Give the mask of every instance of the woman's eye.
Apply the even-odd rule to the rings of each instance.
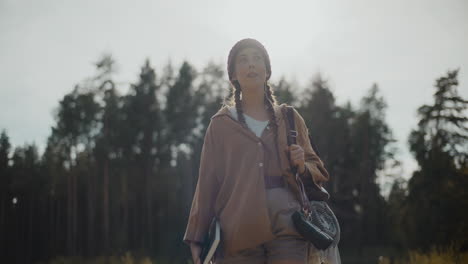
[[[248,60],[244,57],[243,57],[239,59],[239,63],[244,63]]]
[[[258,61],[259,60],[262,58],[259,56],[254,56],[254,60]]]

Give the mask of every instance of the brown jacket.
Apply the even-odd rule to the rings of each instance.
[[[227,254],[232,254],[242,249],[254,247],[274,238],[268,213],[264,180],[265,168],[264,164],[265,150],[261,147],[265,141],[274,137],[273,129],[266,129],[259,138],[251,131],[243,126],[230,115],[227,107],[222,107],[212,118],[206,132],[201,157],[198,182],[195,192],[184,238],[184,242],[194,241],[201,242],[214,215],[219,218],[222,232],[223,247]],[[295,110],[295,118],[296,128],[298,132],[297,143],[304,149],[307,174],[318,184],[329,180],[329,176],[322,162],[311,147],[308,137],[308,130],[302,117]],[[278,128],[279,167],[282,175],[299,200],[299,194],[298,189],[290,169],[289,162],[285,151],[287,147],[286,128],[285,118],[282,112],[286,104],[274,107]]]

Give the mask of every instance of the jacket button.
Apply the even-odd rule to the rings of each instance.
[[[260,142],[258,142],[258,146],[261,146],[263,144]]]
[[[263,167],[263,163],[261,161],[259,164],[259,167]]]

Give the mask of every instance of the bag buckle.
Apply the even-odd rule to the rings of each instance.
[[[304,207],[303,206],[302,211],[307,220],[311,221],[312,219],[312,210],[308,210],[308,209]]]
[[[295,130],[290,130],[290,136],[294,138],[297,138],[298,134],[299,133]]]

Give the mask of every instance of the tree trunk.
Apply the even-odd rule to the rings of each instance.
[[[54,256],[55,254],[55,243],[56,239],[54,227],[56,225],[54,215],[54,208],[53,204],[54,200],[52,195],[48,193],[47,198],[48,215],[47,224],[48,222],[47,230],[50,232],[47,232],[47,238],[46,238],[48,242],[47,246],[48,252],[47,257]]]
[[[4,238],[6,239],[0,239],[0,258],[4,258],[6,254],[6,252],[4,252],[6,248],[6,245],[5,245],[7,238],[6,234],[5,211],[5,206],[6,194],[2,194],[0,202],[0,237]]]
[[[103,247],[104,245],[104,250],[107,254],[109,247],[109,192],[108,194],[109,186],[109,174],[108,176],[109,170],[109,168],[108,159],[106,155],[104,162],[103,186],[103,230],[104,234],[103,238],[104,240]]]
[[[152,201],[151,180],[151,167],[149,159],[148,159],[145,172],[146,176],[146,203],[147,209],[146,207],[147,215],[147,230],[144,230],[148,236],[149,240],[148,243],[148,248],[150,251],[153,250],[153,233],[152,226],[153,228],[152,221]]]
[[[93,174],[90,170],[88,173],[88,184],[87,188],[88,192],[87,199],[87,243],[86,256],[90,256],[94,255],[93,248],[94,250],[94,217],[95,219],[94,197],[95,187]]]
[[[67,230],[66,234],[67,244],[67,253],[68,255],[72,255],[72,240],[72,211],[72,177],[71,172],[68,172],[67,183]]]
[[[34,200],[34,194],[30,195],[29,207],[28,218],[29,221],[27,230],[27,234],[26,257],[25,257],[28,263],[32,263],[32,258],[33,238],[34,231],[33,226],[33,222],[34,220],[38,221],[38,219],[35,219],[34,214],[34,204],[33,206]]]
[[[127,178],[127,174],[124,173],[122,176],[122,193],[123,199],[122,197],[123,209],[123,215],[122,228],[124,236],[124,238],[123,247],[127,249],[129,246],[129,231],[128,220],[129,216],[128,201],[128,193]]]
[[[73,243],[73,255],[77,255],[78,253],[78,234],[77,230],[78,226],[78,204],[77,202],[78,198],[77,175],[78,174],[74,173],[73,178],[73,198],[72,202],[73,214],[72,221]]]

